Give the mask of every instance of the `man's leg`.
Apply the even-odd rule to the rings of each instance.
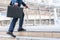
[[[14,37],[16,36],[14,35],[13,34],[13,30],[14,32],[15,25],[18,19],[19,18],[13,18],[13,19],[10,25],[9,31],[6,33],[9,34]]]
[[[24,31],[26,30],[22,28],[23,23],[24,19],[24,12],[23,14],[19,21],[19,26],[18,31]]]
[[[13,19],[10,25],[9,32],[13,32],[15,27],[16,21],[17,23],[18,18],[13,18]]]

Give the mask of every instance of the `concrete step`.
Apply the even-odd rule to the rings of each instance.
[[[26,31],[22,31],[20,32],[14,32],[14,35],[19,36],[24,36],[35,37],[43,37],[54,38],[60,38],[60,33],[50,32],[30,32]],[[7,35],[6,32],[0,32],[0,35]]]
[[[59,25],[57,26],[58,25],[54,26],[50,25],[50,26],[45,25],[47,26],[44,25],[42,26],[23,26],[24,29],[26,29],[26,31],[49,31],[50,32],[51,31],[60,32],[60,28]],[[0,31],[8,31],[9,27],[9,25],[7,26],[0,26]],[[18,30],[18,26],[16,26],[14,30],[15,31],[17,31]]]
[[[11,38],[0,38],[0,40],[15,40],[17,39]]]
[[[60,40],[60,38],[52,38],[40,37],[29,37],[27,36],[28,37],[24,36],[18,36],[15,38],[13,38],[7,35],[2,35],[4,36],[0,35],[0,40]]]

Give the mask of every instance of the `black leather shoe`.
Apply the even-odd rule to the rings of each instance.
[[[7,32],[8,35],[10,35],[15,38],[16,36],[11,32]]]
[[[18,32],[22,31],[26,31],[26,30],[22,28],[23,29],[19,29]]]

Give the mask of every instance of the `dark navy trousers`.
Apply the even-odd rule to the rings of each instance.
[[[9,28],[9,32],[13,32],[15,27],[16,21],[17,23],[18,18],[13,18]],[[22,27],[24,19],[24,12],[21,18],[19,18],[19,27],[18,29],[19,31]]]

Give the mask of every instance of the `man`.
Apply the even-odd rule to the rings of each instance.
[[[10,27],[7,33],[8,34],[12,36],[12,37],[16,37],[13,33],[15,27],[16,21],[17,23],[18,18],[13,18],[12,23],[11,21]],[[21,4],[25,7],[28,8],[28,6],[21,0],[11,0],[11,1],[10,5],[15,6],[19,6],[20,8]],[[26,30],[22,28],[24,17],[24,12],[23,14],[19,21],[19,25],[18,32],[20,31],[24,31]]]

